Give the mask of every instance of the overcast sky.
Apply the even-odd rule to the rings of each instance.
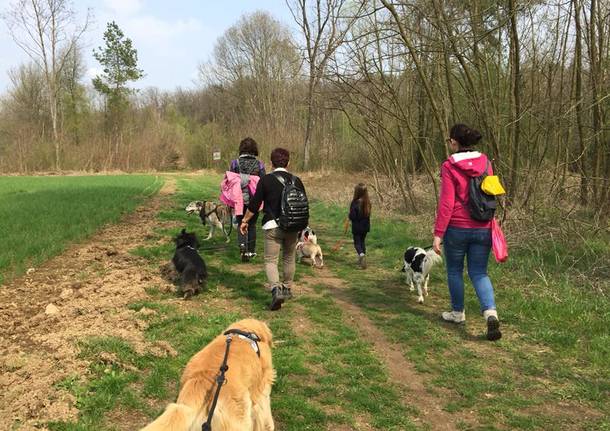
[[[88,80],[99,70],[99,65],[91,55],[93,48],[103,44],[103,34],[107,22],[115,20],[127,37],[131,38],[138,52],[140,68],[144,69],[146,76],[135,85],[138,89],[153,86],[168,90],[178,87],[192,87],[197,75],[197,65],[209,58],[217,38],[243,14],[259,10],[266,10],[289,27],[294,28],[292,18],[284,0],[92,0],[74,0],[74,8],[80,16],[84,17],[88,8],[92,11],[94,20],[83,40]],[[12,39],[4,21],[0,19],[0,95],[10,86],[7,71],[29,60]],[[0,15],[9,10],[14,0],[0,0]]]

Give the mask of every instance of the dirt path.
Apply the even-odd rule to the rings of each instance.
[[[351,302],[346,292],[347,286],[345,281],[333,275],[327,268],[316,270],[316,277],[305,276],[302,280],[302,290],[309,294],[314,294],[311,285],[323,285],[343,311],[353,326],[355,326],[362,337],[371,344],[378,358],[382,360],[388,372],[391,382],[401,389],[403,406],[411,408],[415,407],[420,415],[414,418],[415,422],[428,424],[433,430],[446,431],[457,429],[456,425],[458,421],[473,425],[477,423],[474,415],[467,416],[462,411],[458,416],[445,411],[441,407],[447,401],[433,395],[426,389],[425,380],[405,358],[400,346],[389,341],[377,327],[359,307]]]
[[[65,252],[3,287],[0,291],[0,360],[2,402],[0,406],[0,429],[9,429],[18,423],[21,430],[46,429],[41,425],[48,421],[69,421],[75,419],[78,413],[74,406],[75,398],[66,390],[56,384],[68,378],[87,379],[89,362],[79,358],[78,341],[89,337],[119,337],[126,340],[139,352],[147,352],[160,356],[175,355],[173,347],[161,342],[151,343],[143,339],[145,323],[126,305],[147,297],[145,287],[174,289],[160,274],[158,269],[150,268],[144,260],[128,252],[147,240],[155,227],[172,227],[172,222],[161,222],[155,217],[159,210],[170,205],[170,197],[175,191],[175,181],[169,179],[157,195],[123,219],[120,223],[103,228],[88,242],[72,246]]]

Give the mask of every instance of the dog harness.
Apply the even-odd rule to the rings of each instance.
[[[215,205],[214,209],[206,213],[204,211],[203,215],[202,222],[205,226],[206,222],[206,218],[210,216],[212,213],[216,213],[216,215],[220,220],[220,218],[217,212],[219,205]],[[202,209],[206,208],[205,207],[206,201],[203,201],[203,205]],[[200,215],[201,217],[201,212]]]
[[[230,329],[223,333],[226,337],[226,348],[222,364],[220,367],[220,372],[216,378],[216,382],[217,386],[208,417],[206,422],[202,424],[202,431],[212,431],[211,424],[213,416],[222,386],[224,385],[226,381],[225,374],[228,369],[227,363],[230,346],[234,335],[244,340],[249,342],[251,346],[260,359],[260,349],[257,342],[262,340],[254,333],[247,332],[237,329]]]

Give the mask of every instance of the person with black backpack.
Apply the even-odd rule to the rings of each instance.
[[[296,266],[295,257],[298,232],[306,228],[309,220],[309,206],[305,189],[300,179],[287,171],[289,163],[289,152],[282,148],[276,148],[271,153],[272,172],[262,177],[250,202],[246,213],[241,222],[239,228],[243,235],[248,230],[248,223],[263,203],[263,213],[262,226],[265,238],[264,249],[265,270],[272,294],[271,310],[279,310],[284,301],[292,297],[291,285],[293,281]],[[283,275],[280,281],[278,264],[281,249],[283,260]]]
[[[464,282],[463,278],[464,258],[467,257],[468,273],[480,302],[480,309],[487,324],[487,338],[492,341],[500,339],[501,335],[492,284],[487,272],[488,261],[492,245],[491,226],[496,204],[495,198],[482,191],[481,184],[487,176],[493,176],[492,166],[486,155],[474,150],[474,146],[483,138],[479,132],[463,124],[456,124],[451,129],[447,142],[452,154],[441,166],[441,190],[434,229],[433,250],[440,255],[442,242],[445,256],[449,291],[451,299],[452,311],[442,313],[443,320],[455,323],[465,323],[464,300]]]
[[[229,171],[240,174],[241,178],[241,186],[244,205],[243,214],[246,212],[251,196],[248,185],[252,175],[262,177],[266,174],[264,164],[257,159],[259,153],[257,143],[253,138],[247,137],[240,142],[239,149],[239,157],[231,162]],[[237,237],[242,262],[246,262],[256,256],[256,223],[259,213],[255,213],[249,220],[247,233],[243,235],[238,228]],[[243,219],[243,215],[236,217],[237,224],[240,225]]]

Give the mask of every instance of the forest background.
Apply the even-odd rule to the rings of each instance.
[[[462,121],[482,131],[482,151],[488,153],[508,190],[506,206],[514,209],[512,220],[528,225],[537,220],[565,220],[559,230],[606,229],[610,204],[610,126],[610,3],[597,0],[505,1],[375,0],[290,0],[285,4],[294,20],[285,24],[264,11],[245,14],[217,39],[211,57],[202,59],[195,88],[164,91],[153,87],[135,91],[132,85],[147,73],[138,66],[137,47],[114,21],[107,24],[103,45],[92,49],[101,71],[93,80],[85,76],[83,35],[89,31],[91,15],[79,16],[67,0],[18,0],[4,10],[1,16],[14,41],[32,60],[10,70],[11,87],[0,97],[0,172],[4,174],[77,171],[93,172],[225,168],[245,135],[257,139],[264,160],[272,147],[283,146],[292,150],[294,170],[360,172],[370,182],[379,203],[410,214],[433,213],[439,178],[439,165],[448,153],[445,143],[450,125]],[[213,152],[221,151],[221,161],[213,161]]]

